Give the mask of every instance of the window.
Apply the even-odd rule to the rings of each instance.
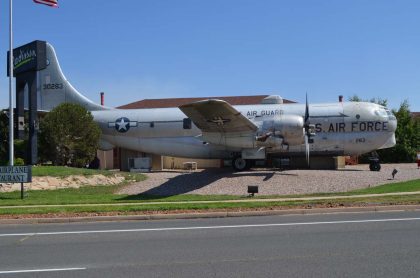
[[[154,122],[150,122],[150,128],[154,128]]]
[[[190,129],[192,128],[192,124],[191,119],[187,118],[184,118],[183,121],[183,129]]]

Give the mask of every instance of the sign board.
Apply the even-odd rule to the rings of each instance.
[[[27,44],[14,49],[13,52],[13,56],[14,76],[21,73],[31,71],[36,71],[44,69],[47,67],[46,48],[46,42],[37,40]],[[9,77],[9,51],[8,53],[7,60],[8,62],[7,73]]]
[[[30,166],[0,166],[0,183],[27,183],[32,182],[32,166],[28,165]]]

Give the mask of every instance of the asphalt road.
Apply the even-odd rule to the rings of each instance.
[[[387,212],[383,213],[364,213],[317,215],[256,217],[123,222],[26,225],[0,225],[0,277],[420,277],[420,212]]]

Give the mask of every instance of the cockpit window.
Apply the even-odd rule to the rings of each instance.
[[[375,115],[383,117],[388,117],[388,116],[387,112],[383,109],[378,109],[380,110],[376,110],[374,111]]]
[[[390,120],[394,120],[397,118],[395,116],[390,110],[386,109],[385,110]]]

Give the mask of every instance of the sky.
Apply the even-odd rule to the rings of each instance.
[[[345,100],[354,95],[367,99],[376,98],[387,99],[389,108],[398,108],[401,102],[408,99],[411,111],[420,111],[420,1],[366,0],[303,1],[263,0],[143,0],[108,1],[100,0],[59,0],[59,8],[53,8],[35,3],[31,0],[14,0],[14,47],[36,40],[46,40],[54,46],[65,76],[79,92],[99,104],[99,92],[105,91],[105,105],[117,106],[148,98],[205,97],[247,95],[277,94],[287,99],[304,103],[306,92],[310,103],[338,101],[338,95],[343,95]],[[0,65],[0,108],[8,108],[8,80],[6,76],[6,53],[8,49],[8,1],[4,0],[0,2]]]

